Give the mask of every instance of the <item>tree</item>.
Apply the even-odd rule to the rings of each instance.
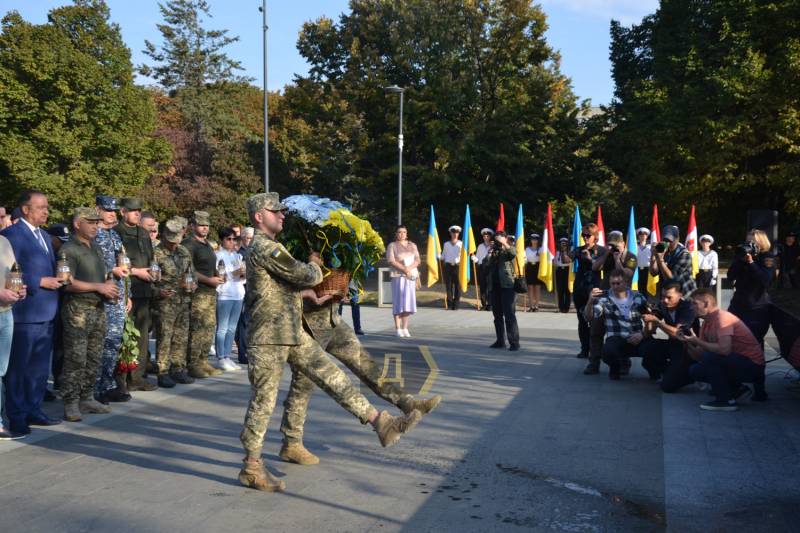
[[[147,177],[168,158],[166,143],[152,136],[155,123],[155,110],[146,91],[134,84],[129,49],[123,44],[119,27],[109,23],[109,9],[102,0],[76,0],[74,5],[51,10],[46,24],[32,26],[13,11],[3,18],[0,39],[0,185],[5,194],[15,195],[25,188],[37,188],[48,194],[54,218],[66,216],[76,205],[93,205],[95,194],[127,195],[138,189]]]
[[[634,199],[646,204],[658,201],[669,221],[682,222],[687,219],[690,203],[698,204],[705,227],[711,228],[722,242],[737,242],[744,234],[744,213],[748,208],[766,207],[800,215],[800,101],[795,90],[800,80],[800,5],[794,0],[766,2],[758,0],[675,0],[661,3],[660,10],[628,29],[615,22],[611,26],[611,58],[616,89],[615,99],[609,110],[606,140],[598,145],[597,154],[629,185]]]

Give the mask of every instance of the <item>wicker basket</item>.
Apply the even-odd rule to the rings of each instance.
[[[348,294],[350,278],[349,272],[339,269],[332,269],[322,282],[313,288],[318,297],[326,295],[333,295],[333,300],[339,300],[343,298]]]

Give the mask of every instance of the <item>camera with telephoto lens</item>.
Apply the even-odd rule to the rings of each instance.
[[[655,252],[659,253],[663,253],[667,250],[668,246],[669,243],[662,241],[663,242],[655,243],[654,248]]]
[[[689,336],[692,334],[692,330],[691,325],[682,325],[680,326],[679,326],[678,330],[681,334],[685,336]]]
[[[760,251],[758,246],[755,242],[751,241],[745,241],[747,242],[738,245],[735,250],[735,259],[744,259],[745,256],[749,254],[751,257],[755,257]]]

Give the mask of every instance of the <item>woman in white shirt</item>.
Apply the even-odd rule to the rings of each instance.
[[[699,270],[696,279],[697,288],[706,288],[715,286],[717,282],[718,272],[718,255],[716,251],[710,249],[715,239],[711,236],[706,234],[701,236],[699,240],[701,249],[698,253],[698,266]]]
[[[536,312],[539,308],[540,293],[543,283],[538,277],[539,273],[540,251],[540,235],[536,233],[530,234],[530,246],[526,248],[525,252],[526,256],[525,273],[525,278],[527,286],[528,295],[529,312]]]
[[[224,228],[219,231],[221,246],[216,253],[219,268],[220,261],[224,266],[226,280],[224,284],[217,287],[217,305],[216,309],[217,321],[215,343],[216,357],[215,366],[224,370],[238,370],[240,367],[230,359],[235,334],[244,299],[245,270],[243,258],[238,252],[237,238],[232,228]]]

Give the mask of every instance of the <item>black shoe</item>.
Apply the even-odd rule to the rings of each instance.
[[[61,424],[62,420],[58,419],[54,419],[49,417],[43,413],[40,413],[36,415],[29,415],[27,419],[27,425],[32,426],[52,426]]]
[[[104,405],[108,405],[109,404],[109,400],[105,398],[105,394],[94,394],[94,399],[98,402]]]
[[[48,402],[52,402],[56,400],[57,400],[57,396],[51,391],[48,389],[46,389],[43,397],[43,401]]]
[[[361,335],[361,336],[365,335],[364,331],[360,329],[354,331],[356,335]]]
[[[580,352],[576,355],[576,358],[583,359],[588,359],[588,353]]]
[[[248,359],[245,357],[240,357],[239,356],[238,361],[239,364],[248,365]]]
[[[170,373],[170,377],[175,383],[182,384],[191,384],[195,382],[195,379],[191,377],[188,373],[186,369],[182,369],[179,371]]]
[[[491,345],[490,344],[490,348],[505,348],[505,346],[506,346],[504,341],[497,341]]]
[[[509,351],[519,351],[520,347],[520,345],[518,344],[511,344],[509,347]]]
[[[717,400],[712,401],[701,404],[700,408],[704,410],[717,411],[734,411],[739,410],[735,400],[723,401]]]
[[[587,365],[583,372],[584,375],[594,375],[599,374],[599,365],[594,365],[590,363],[591,364]]]
[[[20,439],[25,437],[25,435],[16,433],[9,430],[0,429],[0,441],[4,441],[15,440]]]
[[[627,361],[623,361],[621,364],[619,372],[620,375],[629,375],[630,371],[632,365],[630,360],[628,359]]]
[[[166,388],[170,388],[175,387],[176,383],[170,375],[166,373],[158,374],[158,383],[159,387]]]
[[[102,399],[98,399],[101,403],[108,404],[109,402],[113,402],[118,403],[130,401],[132,397],[129,393],[125,392],[118,388],[110,390],[101,395]]]
[[[24,423],[21,424],[9,423],[9,429],[12,434],[23,435],[27,435],[31,433],[31,430],[28,424]]]

